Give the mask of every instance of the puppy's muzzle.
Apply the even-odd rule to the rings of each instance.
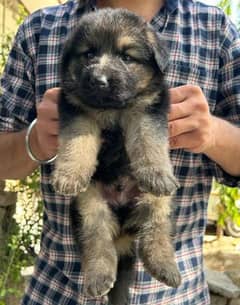
[[[89,88],[93,89],[99,88],[101,90],[108,90],[109,88],[109,81],[107,76],[103,74],[91,74],[93,75],[89,75]]]

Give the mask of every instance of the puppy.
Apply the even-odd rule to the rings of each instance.
[[[135,258],[137,253],[148,272],[158,280],[172,287],[178,287],[181,279],[174,257],[174,252],[170,235],[170,222],[169,217],[171,197],[177,186],[169,159],[167,117],[169,106],[168,90],[164,82],[164,70],[167,64],[167,55],[160,39],[151,27],[141,18],[126,10],[120,9],[105,9],[82,16],[76,30],[64,45],[61,68],[61,80],[62,96],[59,104],[60,126],[59,152],[53,176],[53,185],[60,194],[75,195],[73,225],[77,233],[77,241],[80,247],[81,263],[85,278],[84,293],[91,298],[108,294],[110,305],[128,305],[128,289],[132,279]]]

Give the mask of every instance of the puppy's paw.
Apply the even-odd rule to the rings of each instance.
[[[148,168],[143,168],[139,170],[138,169],[136,176],[137,181],[138,179],[140,191],[141,190],[145,192],[148,192],[157,196],[163,195],[164,196],[170,195],[174,193],[179,185],[176,179],[171,172],[165,172],[158,170],[160,169]]]
[[[100,273],[98,270],[93,270],[93,272],[87,272],[86,274],[86,278],[84,290],[84,294],[88,297],[91,298],[100,297],[106,295],[113,287],[116,280],[116,272],[112,270],[109,268],[101,268],[101,269]]]
[[[158,281],[162,282],[168,286],[175,288],[179,287],[181,283],[181,276],[175,263],[167,263],[160,265],[158,268],[158,270],[153,270],[156,272],[151,272],[152,274]]]
[[[144,265],[147,271],[156,279],[161,282],[162,282],[168,286],[175,288],[179,287],[181,283],[181,276],[178,269],[177,265],[174,260],[159,261],[157,257],[156,256],[153,260],[149,260],[145,257],[144,261]]]
[[[76,196],[78,193],[86,191],[90,182],[90,178],[83,179],[83,178],[71,176],[63,175],[65,174],[60,175],[59,173],[55,172],[52,179],[52,183],[55,190],[57,192],[63,195],[69,195]]]

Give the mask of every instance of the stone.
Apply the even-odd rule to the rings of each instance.
[[[230,270],[225,272],[233,282],[233,283],[239,287],[240,287],[240,271],[238,270]]]
[[[240,299],[238,298],[239,299],[234,299],[230,301],[229,305],[240,305]]]
[[[206,276],[206,277],[210,291],[221,296],[223,296],[230,299],[234,298],[238,298],[240,295],[240,288],[236,286],[228,276],[223,272],[216,271],[208,269],[205,270]]]

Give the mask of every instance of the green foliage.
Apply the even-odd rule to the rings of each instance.
[[[16,21],[17,26],[19,26],[24,20],[28,15],[28,13],[25,7],[21,4],[19,4],[18,7],[18,15]]]
[[[218,4],[218,6],[222,8],[227,15],[230,16],[232,14],[231,1],[229,0],[221,0]]]
[[[214,193],[218,194],[219,198],[219,217],[217,223],[220,227],[224,227],[226,221],[229,217],[237,226],[240,226],[240,211],[239,207],[240,199],[240,189],[236,187],[234,188],[223,185],[216,182],[215,181],[213,187]]]
[[[4,66],[5,66],[10,49],[12,41],[12,35],[10,34],[6,34],[1,37],[0,52],[0,75],[2,74]]]
[[[0,257],[1,264],[0,273],[0,305],[7,305],[11,304],[11,298],[19,299],[22,294],[23,288],[23,279],[21,275],[22,268],[33,265],[37,252],[36,245],[39,244],[42,225],[42,211],[43,207],[39,192],[39,172],[37,171],[24,180],[15,182],[8,182],[7,184],[8,190],[18,192],[18,203],[22,209],[22,225],[18,219],[18,221],[10,220],[10,233],[6,242],[6,248],[2,257]],[[6,33],[0,37],[0,75],[2,74],[12,43],[14,33]],[[19,14],[16,23],[16,27],[21,24],[24,19],[27,15],[27,13],[23,5],[19,5]],[[28,213],[31,206],[32,213]]]
[[[38,251],[35,245],[39,245],[40,238],[42,227],[42,216],[43,206],[40,195],[39,188],[39,172],[35,171],[32,175],[21,181],[7,181],[7,187],[8,191],[18,192],[18,204],[22,209],[21,219],[12,222],[11,229],[7,243],[5,254],[1,259],[0,280],[0,305],[9,305],[9,299],[13,296],[16,298],[21,296],[23,288],[22,286],[23,280],[21,274],[22,268],[33,265]]]
[[[232,15],[237,12],[234,12],[233,9],[233,4],[232,6],[233,0],[227,0],[221,0],[218,2],[218,6],[223,9],[223,10],[228,16],[232,16]],[[236,21],[236,25],[238,29],[239,31],[240,29],[240,20],[239,16],[240,16],[238,12],[238,20]],[[240,11],[240,1],[238,0],[234,0],[235,2],[239,4],[235,5],[237,6],[237,10]]]
[[[18,234],[21,241],[21,245],[20,245],[25,252],[32,256],[36,256],[36,252],[35,245],[37,245],[40,239],[42,224],[42,217],[43,205],[40,193],[40,178],[39,171],[37,170],[25,179],[20,181],[10,182],[7,183],[9,190],[18,193],[18,202],[21,208],[21,214],[19,211],[19,220],[16,216],[16,220],[19,225],[19,229]]]
[[[4,66],[5,66],[10,49],[12,44],[12,40],[14,35],[14,33],[5,33],[0,36],[0,75],[2,74]],[[18,12],[18,16],[16,20],[16,27],[20,25],[23,21],[27,15],[27,12],[24,6],[20,4],[19,3]]]
[[[240,189],[238,188],[233,188],[222,185],[215,182],[214,183],[214,192],[216,192],[219,194],[220,202],[219,213],[218,224],[220,227],[224,227],[227,219],[230,218],[236,225],[240,226],[240,210],[237,203],[239,202],[240,198]],[[218,6],[222,8],[227,15],[230,16],[232,15],[232,11],[231,2],[230,0],[223,0],[219,1]],[[240,21],[239,19],[238,23],[239,29],[240,27]],[[238,6],[240,9],[240,2]]]

